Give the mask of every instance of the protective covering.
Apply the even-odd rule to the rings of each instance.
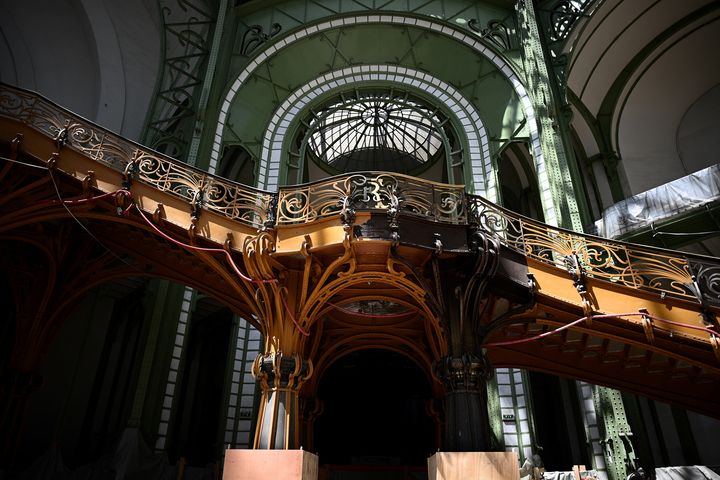
[[[655,468],[655,476],[656,480],[720,480],[720,475],[719,475],[709,468],[705,466],[682,466],[678,467],[673,467]]]
[[[577,480],[578,478],[573,471],[554,471],[552,472],[544,472],[542,478],[544,480]],[[604,473],[601,477],[601,474],[594,470],[590,470],[588,471],[583,471],[579,472],[580,478],[582,480],[607,480],[607,477]]]
[[[715,165],[644,192],[617,203],[604,211],[602,218],[595,223],[599,235],[608,238],[616,238],[624,234],[691,210],[702,207],[720,199],[720,165]]]
[[[543,476],[543,480],[576,480],[575,474],[571,471],[563,472],[555,471],[557,472],[544,472]]]

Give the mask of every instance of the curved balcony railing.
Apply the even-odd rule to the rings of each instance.
[[[258,227],[267,222],[269,209],[274,195],[215,176],[125,139],[66,110],[38,95],[24,90],[0,84],[0,115],[12,118],[46,135],[66,147],[75,149],[96,161],[125,174],[131,175],[133,179],[153,186],[161,191],[168,192],[190,202],[199,202],[207,209],[249,226]]]
[[[662,298],[668,296],[720,307],[720,259],[625,243],[577,233],[548,225],[511,212],[480,197],[467,194],[462,186],[441,184],[398,174],[379,172],[354,173],[330,178],[309,184],[283,187],[276,193],[259,190],[209,174],[123,138],[93,124],[33,93],[0,84],[0,115],[25,124],[68,148],[75,149],[92,159],[159,190],[253,228],[296,225],[341,215],[345,211],[385,211],[406,218],[419,218],[427,221],[468,227],[498,239],[506,247],[535,260],[600,280],[656,294]]]
[[[471,218],[478,223],[481,230],[500,239],[505,246],[527,257],[577,273],[580,268],[585,276],[657,294],[662,298],[671,296],[710,305],[720,306],[720,259],[686,254],[681,252],[615,241],[551,226],[514,213],[490,202],[481,197],[469,195],[468,204]]]
[[[357,172],[347,175],[343,175],[304,185],[280,187],[278,201],[277,224],[286,225],[305,223],[339,214],[345,209],[350,208],[358,211],[395,209],[399,214],[412,215],[436,222],[463,225],[467,225],[467,216],[464,186],[441,184],[400,174],[379,172]]]

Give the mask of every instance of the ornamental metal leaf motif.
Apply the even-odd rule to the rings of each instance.
[[[282,30],[282,26],[278,23],[273,23],[269,33],[264,33],[263,27],[260,25],[252,25],[244,32],[240,50],[241,54],[247,56],[270,39],[278,34]]]

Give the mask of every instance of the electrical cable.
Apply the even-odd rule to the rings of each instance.
[[[26,166],[39,169],[43,169],[47,170],[47,166],[36,165],[20,161],[6,157],[0,155],[0,159],[6,161]]]
[[[40,205],[56,205],[62,203],[65,205],[75,206],[93,202],[103,200],[110,197],[117,197],[121,191],[116,191],[94,196],[83,198],[79,198],[70,200],[68,199],[59,199],[49,200],[44,202],[40,202],[39,206]]]
[[[136,267],[118,255],[95,236],[69,209],[68,205],[74,206],[123,195],[133,199],[130,191],[122,189],[97,196],[86,198],[70,200],[63,199],[56,181],[51,170],[44,166],[35,165],[6,157],[0,156],[2,160],[34,168],[47,170],[58,199],[46,203],[53,204],[61,204],[67,212],[82,229],[96,242],[116,258],[126,265]],[[643,316],[659,322],[675,326],[704,332],[716,337],[720,337],[719,333],[707,327],[699,327],[669,320],[646,313],[631,312],[623,314],[605,314],[582,317],[570,323],[553,330],[531,337],[501,342],[484,343],[483,347],[503,346],[524,343],[537,340],[555,334],[579,324],[589,319],[595,320],[599,319],[618,318],[629,316]],[[240,271],[229,251],[218,248],[199,247],[181,242],[167,235],[151,222],[137,204],[133,201],[121,214],[128,215],[132,207],[136,209],[145,222],[163,238],[184,248],[208,252],[222,252],[237,275],[244,280],[253,283],[276,283],[278,279],[253,279]],[[329,305],[339,310],[352,315],[375,318],[401,317],[416,312],[416,310],[394,314],[376,315],[350,311],[343,307],[328,302]],[[310,336],[298,323],[288,305],[285,296],[281,295],[282,301],[293,322],[301,333],[306,336]],[[656,234],[669,235],[691,235],[719,233],[714,231],[712,232],[696,232],[687,234],[671,232],[656,232]]]
[[[720,234],[720,230],[713,231],[689,232],[665,232],[657,231],[653,232],[652,236],[654,237],[663,235],[668,236],[694,236],[699,235],[703,236],[708,235],[715,235]]]
[[[707,327],[700,327],[664,319],[648,313],[638,312],[631,312],[620,314],[607,314],[593,315],[579,318],[570,323],[553,330],[531,337],[513,340],[487,343],[482,345],[484,347],[490,347],[512,345],[534,341],[560,332],[590,319],[594,320],[625,317],[628,316],[642,316],[660,322],[684,328],[706,332],[715,337],[720,337],[719,333]]]
[[[65,203],[61,195],[57,184],[54,178],[52,171],[48,170],[49,175],[60,203],[67,212],[84,231],[95,241],[117,259],[123,263],[134,268],[138,268],[136,266],[121,257],[102,242],[74,215]]]
[[[163,238],[184,248],[200,251],[209,252],[220,252],[225,255],[232,268],[239,277],[246,281],[254,283],[276,283],[277,279],[253,279],[240,271],[231,255],[229,251],[219,248],[199,247],[181,242],[171,237],[160,230],[156,225],[151,222],[136,203],[132,203],[131,206],[135,208],[146,223],[158,233]]]

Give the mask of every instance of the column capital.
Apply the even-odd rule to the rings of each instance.
[[[302,359],[299,354],[286,355],[281,352],[274,352],[272,353],[258,355],[253,365],[253,374],[264,390],[277,389],[289,389],[297,391],[300,387],[312,374],[313,369],[312,362],[308,359]]]
[[[448,356],[438,359],[433,366],[433,373],[443,384],[446,392],[484,391],[487,379],[491,376],[491,368],[484,356],[469,353],[465,353],[459,356]]]

